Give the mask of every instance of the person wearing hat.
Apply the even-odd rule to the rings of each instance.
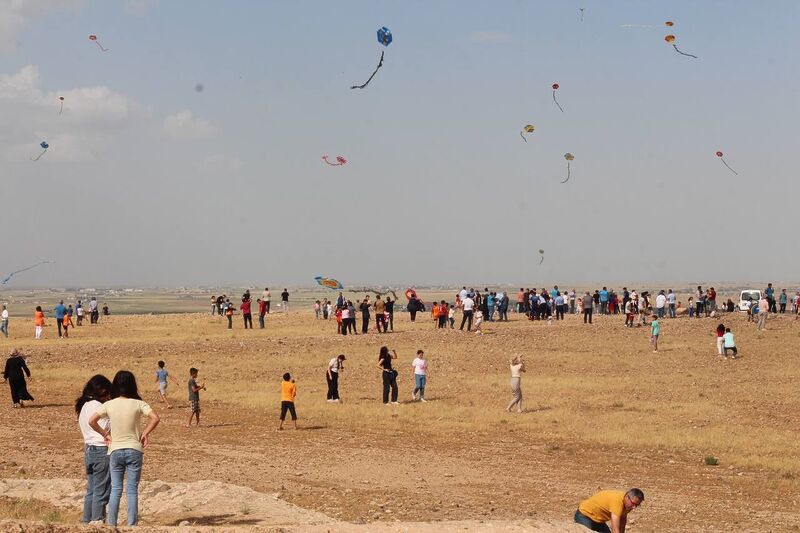
[[[339,403],[340,401],[338,387],[338,382],[339,374],[343,369],[343,362],[347,357],[343,354],[338,355],[340,356],[331,359],[327,368],[326,375],[326,379],[328,387],[327,401],[331,403]]]
[[[574,515],[574,522],[584,526],[592,531],[604,533],[624,533],[626,526],[628,513],[641,505],[645,498],[643,491],[637,488],[632,488],[626,492],[615,490],[601,490],[589,498],[581,502]],[[611,521],[611,528],[605,523]]]

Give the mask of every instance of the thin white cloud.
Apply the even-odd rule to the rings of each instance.
[[[74,88],[56,92],[42,90],[38,68],[29,64],[14,74],[0,74],[0,114],[3,118],[3,127],[0,131],[0,157],[6,160],[18,160],[27,158],[38,149],[38,142],[46,139],[52,147],[45,156],[49,159],[74,161],[92,159],[109,145],[113,134],[127,129],[140,118],[146,116],[138,105],[127,97],[104,86]],[[60,103],[59,96],[65,97],[63,113],[59,115]]]
[[[62,10],[76,10],[82,8],[87,4],[87,0],[0,0],[0,52],[10,52],[17,49],[17,36],[22,30],[27,25],[33,20],[44,17]]]
[[[163,122],[162,131],[168,136],[175,139],[194,139],[207,138],[213,136],[215,132],[215,129],[208,120],[195,117],[192,112],[188,110],[184,110],[166,117]]]
[[[508,43],[512,41],[511,35],[507,33],[496,31],[475,31],[470,33],[469,40],[476,43]]]

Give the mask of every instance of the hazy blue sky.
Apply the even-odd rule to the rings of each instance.
[[[0,0],[0,171],[2,190],[0,271],[7,272],[47,258],[58,262],[14,277],[13,285],[197,284],[236,283],[311,284],[315,275],[335,276],[346,283],[542,282],[773,279],[797,279],[797,251],[800,66],[800,3],[793,1],[339,1],[161,1]],[[385,24],[394,35],[382,69],[364,91],[348,89],[370,76],[382,49],[374,33]],[[696,60],[678,55],[662,38],[675,33],[679,48],[700,57]],[[349,159],[345,167],[327,167],[319,158],[324,153]],[[39,162],[30,161],[44,138],[52,145]],[[566,151],[574,154],[571,180],[564,185]],[[552,101],[550,85],[558,81],[563,115]],[[518,133],[529,122],[537,127],[525,145]],[[739,175],[732,175],[713,154],[718,148]],[[86,37],[91,33],[111,52],[103,53]],[[63,114],[58,116],[58,95],[66,97]],[[544,265],[538,266],[538,248],[546,249]]]

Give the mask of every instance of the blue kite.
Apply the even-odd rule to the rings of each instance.
[[[393,40],[391,32],[388,28],[384,26],[377,30],[377,39],[379,43],[387,47]],[[383,66],[384,53],[382,50],[378,65],[366,82],[361,85],[356,85],[349,87],[352,89],[362,89],[366,87],[377,73],[379,69]]]

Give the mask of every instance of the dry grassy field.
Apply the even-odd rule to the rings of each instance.
[[[713,331],[720,319],[663,319],[659,354],[651,353],[648,328],[623,329],[623,317],[599,317],[588,327],[575,315],[562,322],[531,322],[513,313],[507,323],[488,323],[483,336],[452,330],[435,330],[427,313],[411,324],[407,313],[397,313],[394,333],[337,337],[335,322],[318,320],[305,309],[268,315],[266,330],[244,330],[239,320],[227,331],[223,318],[204,314],[112,316],[74,330],[69,340],[55,339],[54,323],[45,329],[45,340],[34,342],[32,319],[11,319],[11,338],[0,343],[26,351],[33,376],[28,388],[37,400],[24,409],[12,409],[7,390],[0,411],[0,479],[82,478],[83,445],[71,406],[86,379],[98,371],[110,376],[124,368],[136,373],[143,396],[163,418],[145,455],[143,480],[179,483],[212,480],[279,495],[279,499],[348,523],[418,522],[467,520],[487,526],[501,520],[542,520],[567,530],[577,503],[599,488],[641,487],[647,500],[629,519],[630,531],[800,531],[800,472],[798,358],[799,321],[771,316],[767,331],[759,332],[740,315],[721,318],[735,332],[741,358],[724,362],[716,355]],[[300,430],[276,432],[281,374],[288,371],[297,379]],[[397,350],[401,406],[383,406],[377,356],[382,344]],[[47,520],[56,523],[77,522],[79,511],[22,505],[2,496],[0,518]],[[185,428],[188,367],[197,366],[209,390],[201,394],[203,428]],[[524,414],[503,411],[510,398],[508,359],[515,354],[524,354],[528,370],[523,378]],[[413,380],[410,363],[419,347],[427,353],[431,369],[426,404],[410,402]],[[325,368],[329,359],[343,352],[348,359],[340,384],[342,404],[326,403]],[[168,392],[176,406],[168,411],[157,400],[154,372],[160,358],[178,381]],[[200,505],[178,513],[142,514],[143,526],[176,524],[204,513]],[[246,500],[210,524],[247,525]],[[706,457],[717,458],[717,466],[706,465]]]

